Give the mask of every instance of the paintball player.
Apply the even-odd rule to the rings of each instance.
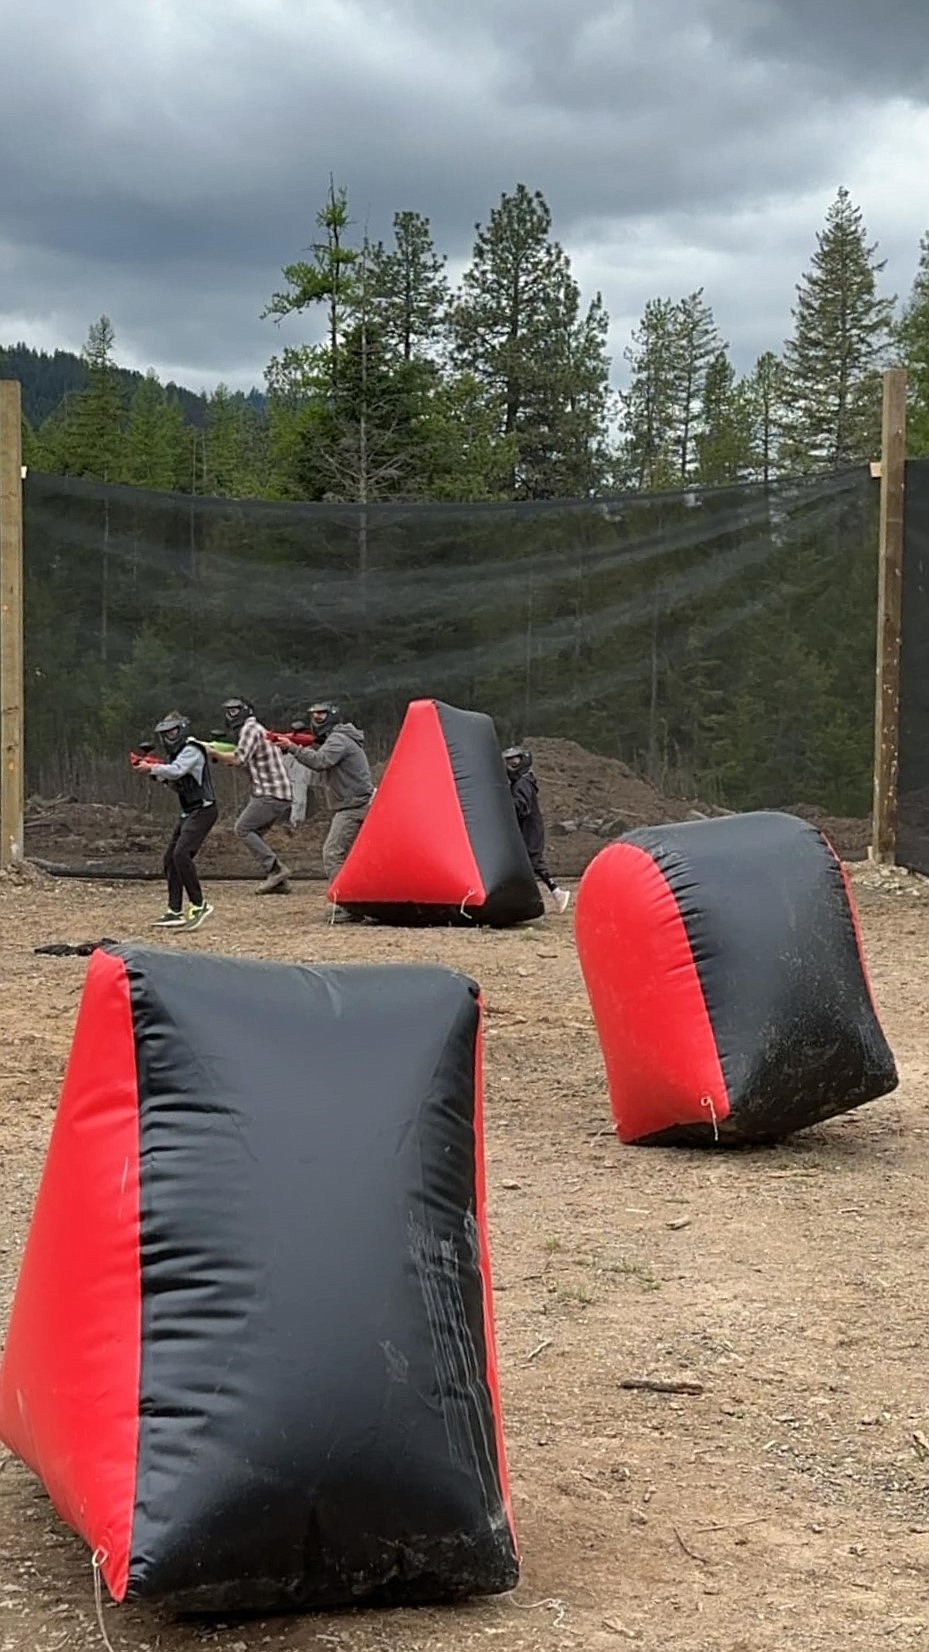
[[[180,816],[164,854],[163,867],[167,881],[168,908],[153,926],[165,929],[197,929],[213,913],[213,908],[205,899],[195,864],[196,856],[216,823],[218,812],[207,747],[190,736],[189,721],[178,712],[172,710],[158,723],[155,732],[167,761],[161,762],[153,755],[131,755],[132,767],[173,788],[179,798]],[[184,892],[191,903],[186,918],[183,911]]]
[[[225,702],[223,708],[225,728],[237,741],[233,752],[210,746],[211,759],[222,764],[246,769],[252,794],[234,825],[235,835],[248,847],[264,875],[257,894],[288,893],[290,870],[264,840],[271,827],[289,821],[293,797],[292,786],[286,770],[281,748],[269,739],[266,730],[258,720],[253,706],[243,698],[235,696]]]
[[[284,740],[281,745],[297,762],[322,778],[327,801],[332,813],[332,821],[322,852],[324,870],[330,882],[344,863],[357,837],[374,793],[370,769],[364,749],[364,734],[353,723],[340,721],[339,707],[324,701],[311,706],[309,729],[315,737],[315,746],[299,746],[291,740]],[[336,905],[331,921],[343,923],[354,921],[348,912]]]
[[[570,903],[570,892],[559,888],[548,870],[545,859],[545,827],[540,805],[538,783],[532,768],[532,754],[526,747],[519,746],[506,749],[503,755],[511,790],[511,795],[520,829],[533,871],[537,879],[548,889],[558,913],[563,914]]]

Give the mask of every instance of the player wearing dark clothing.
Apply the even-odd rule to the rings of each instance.
[[[205,899],[195,863],[197,854],[216,823],[218,815],[213,778],[207,751],[203,744],[190,736],[188,720],[179,713],[171,712],[157,725],[156,732],[167,760],[162,762],[145,759],[137,760],[135,766],[145,769],[154,779],[170,786],[177,794],[180,806],[180,816],[164,855],[163,866],[168,886],[168,908],[154,927],[196,929],[212,914],[213,908]],[[184,892],[191,903],[186,918],[183,911]]]
[[[517,819],[535,877],[549,890],[557,911],[564,914],[570,902],[570,893],[558,886],[548,869],[545,859],[545,825],[540,805],[538,783],[532,769],[532,754],[526,747],[511,747],[503,753]]]

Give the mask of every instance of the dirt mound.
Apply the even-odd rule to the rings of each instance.
[[[544,791],[543,803],[547,817],[551,823],[573,821],[580,826],[595,821],[616,820],[616,832],[644,825],[654,825],[687,818],[694,812],[709,816],[726,812],[695,799],[668,798],[621,761],[593,754],[572,740],[540,738],[529,742],[533,755],[535,772]]]
[[[714,818],[730,813],[697,797],[686,798],[667,796],[619,760],[595,755],[571,740],[541,738],[530,741],[552,848],[552,860],[586,865],[603,843],[637,827],[663,824],[701,817]],[[855,860],[865,857],[870,839],[870,820],[833,816],[814,805],[782,804],[783,811],[808,821],[824,832],[838,852]],[[557,865],[559,872],[569,868]]]
[[[157,797],[151,810],[140,810],[124,804],[94,804],[58,799],[51,803],[31,798],[27,807],[25,839],[27,856],[40,863],[68,867],[84,867],[93,873],[159,873],[162,856],[175,816],[172,799]],[[255,863],[233,834],[236,808],[228,803],[203,852],[203,866],[206,877],[256,877]],[[269,839],[296,873],[321,876],[320,852],[328,821],[319,810],[292,836],[282,829],[274,831]]]
[[[603,846],[629,829],[727,813],[698,799],[669,798],[619,760],[595,755],[572,740],[540,738],[527,742],[532,752],[548,834],[549,862],[556,876],[577,878]]]
[[[811,823],[827,837],[834,848],[846,858],[859,859],[866,857],[871,837],[871,821],[867,818],[838,817],[830,815],[814,806],[803,804],[787,806],[785,811]]]
[[[548,833],[548,859],[555,876],[576,880],[606,842],[633,828],[728,813],[698,798],[668,797],[618,759],[598,756],[572,740],[539,737],[530,741]],[[57,866],[83,867],[101,874],[157,872],[174,816],[173,799],[158,790],[147,796],[145,809],[126,803],[86,803],[71,798],[31,799],[27,807],[26,848],[28,857]],[[204,871],[207,877],[255,877],[254,862],[233,835],[232,824],[244,800],[244,791],[234,791],[227,772],[218,776],[221,816],[204,852]],[[270,840],[298,875],[321,877],[321,847],[328,825],[328,812],[311,787],[311,813],[294,836],[276,829]],[[837,850],[848,858],[860,858],[867,852],[869,821],[837,819],[810,805],[798,804],[787,809],[824,830]],[[382,764],[373,766],[376,781],[384,770]]]

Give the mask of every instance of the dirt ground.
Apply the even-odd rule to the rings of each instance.
[[[898,1094],[771,1151],[718,1156],[621,1148],[610,1131],[605,1085],[567,918],[511,934],[395,932],[327,927],[320,887],[302,884],[291,897],[257,902],[247,884],[211,886],[217,911],[210,927],[172,944],[240,955],[303,960],[436,960],[467,970],[483,984],[488,1002],[487,1123],[490,1216],[506,1433],[524,1570],[516,1595],[446,1612],[371,1614],[192,1627],[132,1608],[104,1607],[106,1627],[117,1652],[339,1648],[346,1652],[457,1652],[496,1645],[503,1652],[636,1647],[652,1652],[830,1652],[929,1645],[929,1400],[926,1383],[926,1188],[928,1184],[929,899],[923,882],[858,868],[855,879],[873,982],[902,1073]],[[46,941],[145,937],[158,891],[146,886],[0,881],[0,1321],[9,1304],[86,968],[84,961],[35,957],[32,948]],[[59,1523],[38,1486],[16,1462],[0,1456],[0,1652],[82,1652],[99,1646],[88,1553]],[[674,1397],[622,1390],[623,1378],[695,1378],[704,1392]]]

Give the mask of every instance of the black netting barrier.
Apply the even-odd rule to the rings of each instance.
[[[863,469],[819,479],[560,504],[275,505],[155,494],[30,474],[25,493],[28,817],[27,848],[39,859],[99,870],[143,871],[154,866],[171,800],[130,771],[125,754],[169,707],[180,707],[203,735],[219,726],[221,701],[233,692],[251,697],[268,726],[282,727],[317,697],[334,698],[364,727],[373,759],[384,759],[411,697],[434,696],[493,714],[502,741],[526,739],[534,746],[556,869],[575,875],[606,838],[630,825],[722,809],[775,805],[826,817],[846,853],[864,850],[870,793],[876,586],[877,486]],[[251,865],[219,827],[208,852],[213,866],[248,872]],[[312,819],[287,858],[315,871],[318,859]],[[222,771],[224,815],[229,820],[240,781]]]
[[[916,460],[906,463],[900,677],[900,705],[897,838],[896,855],[898,863],[929,874],[929,460]]]

